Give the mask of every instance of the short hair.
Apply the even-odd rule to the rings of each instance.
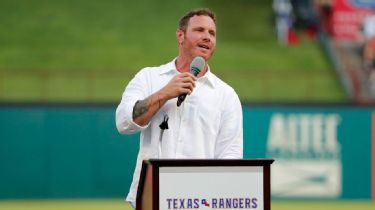
[[[214,22],[216,25],[216,15],[210,9],[206,8],[202,8],[198,9],[192,10],[186,13],[179,21],[179,29],[185,32],[188,25],[189,20],[194,16],[201,16],[201,15],[205,16],[209,16]]]

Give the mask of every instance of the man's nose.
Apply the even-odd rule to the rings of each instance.
[[[209,32],[208,31],[204,33],[203,34],[203,40],[206,41],[211,41],[211,37]]]

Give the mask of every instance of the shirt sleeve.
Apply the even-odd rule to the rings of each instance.
[[[128,84],[122,96],[121,101],[116,110],[116,126],[119,133],[124,134],[132,134],[140,131],[145,129],[150,125],[141,126],[137,124],[133,121],[133,109],[135,104],[138,100],[142,100],[148,97],[147,90],[148,90],[147,79],[147,75],[145,69],[144,69],[137,73],[137,74]]]
[[[217,139],[215,149],[215,158],[222,159],[239,159],[243,158],[243,122],[242,107],[239,98],[232,88],[231,93],[225,99],[224,106],[222,112],[222,116],[220,128]]]

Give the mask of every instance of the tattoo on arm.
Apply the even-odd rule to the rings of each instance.
[[[148,101],[149,99],[145,98],[147,99],[142,100],[138,100],[135,104],[133,110],[133,119],[135,119],[142,115],[148,111]]]

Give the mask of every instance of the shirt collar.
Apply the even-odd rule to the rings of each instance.
[[[160,75],[169,73],[170,72],[174,72],[178,73],[175,63],[175,62],[177,58],[174,58],[172,61],[164,65],[164,66],[160,71],[159,73]]]
[[[165,64],[164,68],[161,69],[159,74],[161,75],[166,74],[171,72],[180,73],[177,70],[175,63],[175,62],[177,58],[174,58],[172,61],[166,64]],[[206,81],[208,81],[206,82],[214,88],[215,86],[215,77],[211,71],[209,66],[208,65],[208,69],[204,76],[198,79]]]
[[[198,79],[201,79],[205,81],[206,81],[207,84],[211,85],[212,88],[215,88],[215,77],[213,73],[211,71],[209,66],[208,65],[208,69],[204,76]]]

